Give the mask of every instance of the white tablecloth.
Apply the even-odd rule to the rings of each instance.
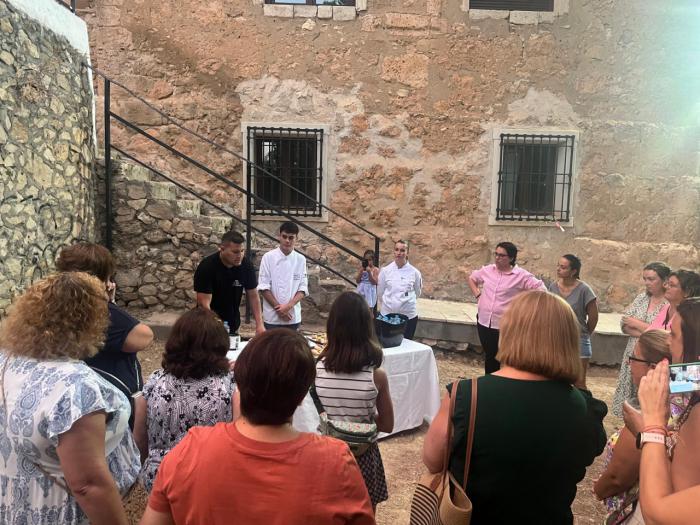
[[[437,367],[432,349],[428,346],[405,338],[400,346],[384,349],[384,362],[382,366],[387,373],[394,412],[394,429],[392,434],[420,426],[425,421],[430,423],[440,407],[440,390]],[[307,395],[294,413],[293,425],[298,431],[315,432],[319,422],[318,415],[310,395]],[[231,360],[235,360],[241,350],[228,352],[227,357]],[[391,434],[381,434],[380,437],[385,437]],[[246,343],[241,343],[241,349]]]

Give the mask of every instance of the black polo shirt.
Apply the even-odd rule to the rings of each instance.
[[[240,314],[239,309],[243,291],[256,289],[258,284],[253,264],[245,257],[240,265],[228,268],[222,262],[218,251],[202,259],[195,272],[194,279],[194,288],[196,292],[212,295],[210,307],[224,321],[228,322],[231,332],[237,331],[240,325]]]

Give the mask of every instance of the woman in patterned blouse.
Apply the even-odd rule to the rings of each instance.
[[[195,426],[212,426],[219,421],[232,421],[232,408],[231,401],[234,387],[226,354],[229,349],[229,336],[221,321],[209,310],[198,308],[185,313],[174,325],[165,348],[161,369],[155,371],[146,382],[143,391],[147,404],[146,428],[147,432],[148,454],[141,473],[141,480],[146,490],[150,492],[162,459],[186,434],[189,429]]]
[[[622,405],[625,400],[636,397],[636,388],[633,384],[629,363],[629,357],[632,353],[639,337],[650,325],[659,312],[668,303],[664,297],[665,289],[665,283],[672,270],[665,264],[661,262],[651,262],[644,267],[642,275],[645,286],[645,291],[638,295],[624,313],[621,322],[621,331],[630,336],[622,358],[618,381],[613,400],[612,413],[619,417],[622,417]]]
[[[82,360],[95,354],[102,343],[107,322],[107,298],[103,282],[82,272],[66,272],[53,275],[36,283],[17,299],[0,327],[0,472],[0,524],[18,523],[77,525],[92,523],[127,524],[127,518],[120,499],[136,481],[140,465],[138,451],[128,427],[130,408],[127,398],[115,387],[89,368]]]

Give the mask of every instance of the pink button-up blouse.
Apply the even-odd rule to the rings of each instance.
[[[508,271],[502,272],[497,269],[495,264],[490,264],[472,272],[470,278],[478,285],[482,287],[478,302],[478,322],[483,326],[498,329],[500,319],[511,300],[520,292],[528,290],[538,290],[547,291],[544,283],[527,271],[516,265]]]

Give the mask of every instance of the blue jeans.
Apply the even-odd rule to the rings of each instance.
[[[590,359],[592,356],[592,347],[590,337],[589,335],[581,335],[580,340],[580,359]]]

